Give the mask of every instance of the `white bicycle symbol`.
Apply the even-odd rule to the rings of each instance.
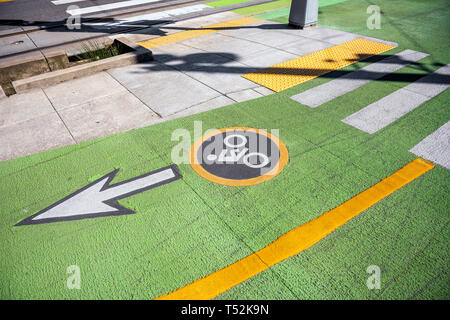
[[[219,155],[213,154],[209,154],[206,159],[213,162],[217,160],[218,163],[236,163],[242,158],[243,163],[249,167],[257,169],[264,167],[270,162],[269,158],[265,154],[257,152],[247,152],[250,150],[248,148],[244,147],[247,143],[247,139],[245,136],[238,134],[232,134],[226,136],[224,140],[225,145],[229,148],[223,149]],[[249,161],[251,157],[258,157],[262,160],[260,164],[253,164]],[[232,138],[236,138],[241,142],[236,144],[230,141]],[[240,151],[239,148],[243,148]],[[229,155],[226,154],[229,153]]]

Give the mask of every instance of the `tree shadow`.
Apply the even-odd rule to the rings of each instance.
[[[235,54],[224,52],[206,52],[178,56],[167,54],[153,54],[156,62],[144,63],[143,67],[148,71],[166,71],[174,68],[180,71],[229,74],[244,74],[256,72],[268,74],[299,76],[306,75],[315,75],[327,78],[337,78],[352,72],[341,70],[312,68],[308,69],[288,68],[274,68],[254,67],[245,65],[237,66],[228,65],[233,61],[238,63],[241,57]],[[264,30],[290,30],[297,29],[286,24],[276,23],[242,26],[199,28],[166,25],[177,21],[167,20],[145,20],[127,21],[125,26],[122,19],[106,18],[101,20],[102,26],[87,23],[89,19],[81,22],[83,28],[74,30],[59,27],[45,29],[49,32],[82,32],[91,33],[95,32],[110,33],[120,33],[165,36],[169,30],[183,31],[198,30],[213,30],[217,31],[255,29]],[[387,75],[371,71],[360,71],[355,74],[354,80],[368,79],[380,81],[401,82],[413,82],[423,77],[425,73],[434,71],[425,64],[418,62],[408,62],[399,57],[387,54],[375,55],[377,56],[360,55],[349,61],[353,63],[358,61],[375,62],[391,57],[391,59],[382,62],[387,63],[398,63],[411,66],[421,72],[415,73],[391,73]],[[449,76],[443,75],[425,80],[435,83],[449,84]],[[102,37],[103,35],[60,43],[56,46]],[[44,25],[46,21],[37,21],[34,25]],[[15,20],[11,23],[22,24],[22,20]],[[12,20],[0,20],[0,25],[5,23]],[[323,37],[319,39],[309,38],[312,40],[323,41]],[[437,67],[444,65],[440,63],[433,63]],[[27,51],[46,49],[41,47]],[[17,55],[15,53],[8,56]]]
[[[206,52],[204,53],[196,53],[180,56],[164,53],[158,54],[154,54],[154,61],[143,63],[141,66],[143,71],[133,71],[133,73],[160,72],[177,70],[183,72],[217,74],[230,74],[243,75],[256,72],[263,74],[293,76],[319,76],[325,78],[335,79],[347,75],[346,79],[353,80],[363,80],[384,81],[402,83],[409,83],[420,80],[421,83],[438,84],[450,84],[450,76],[443,74],[437,74],[433,77],[428,77],[421,80],[425,75],[434,71],[425,64],[418,62],[412,62],[405,60],[398,56],[384,54],[373,56],[360,55],[356,60],[372,63],[382,61],[387,64],[399,64],[410,67],[418,72],[396,72],[387,74],[380,72],[361,70],[357,72],[342,70],[315,68],[294,68],[260,67],[250,66],[240,63],[241,57],[236,54],[224,52]],[[446,65],[440,63],[431,64],[436,67],[441,67]],[[237,61],[241,65],[236,65]],[[357,62],[352,60],[349,62]]]

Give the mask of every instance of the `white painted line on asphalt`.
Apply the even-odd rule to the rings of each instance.
[[[450,73],[450,64],[449,64],[426,76],[400,89],[352,114],[341,121],[365,132],[372,134],[385,127],[406,114],[450,87],[450,81],[448,80]]]
[[[142,21],[143,25],[148,25],[148,22],[151,21],[160,20],[166,18],[170,18],[171,16],[175,16],[200,11],[204,9],[210,9],[210,7],[203,5],[195,5],[191,6],[153,13],[125,18],[115,22],[95,23],[89,24],[85,24],[93,27],[100,26],[110,27],[111,26],[117,26],[119,25],[123,27],[130,26],[141,26],[137,22]]]
[[[56,0],[54,1],[50,1],[55,5],[60,5],[73,3],[78,2],[87,1],[85,0]]]
[[[404,50],[404,51],[362,68],[318,86],[291,97],[291,99],[312,108],[317,107],[338,97],[354,90],[374,80],[380,79],[388,74],[396,71],[429,55],[428,54],[414,51],[412,50]]]
[[[106,27],[115,27],[119,26],[124,27],[129,27],[150,26],[147,22],[152,21],[160,20],[165,18],[169,18],[171,16],[163,12],[158,12],[149,14],[129,18],[125,18],[114,22],[94,23],[87,23],[83,24],[94,28],[99,27],[99,28]],[[136,23],[141,21],[143,25]]]
[[[200,5],[195,5],[184,7],[173,9],[165,11],[167,13],[171,15],[181,15],[199,11],[206,9],[211,9],[211,7],[205,5],[199,4]]]
[[[450,121],[449,121],[424,139],[411,149],[409,151],[414,154],[427,160],[429,160],[442,166],[450,170]]]
[[[70,10],[66,10],[67,13],[72,16],[76,16],[91,13],[110,10],[115,9],[144,4],[162,1],[160,0],[130,0],[128,1],[123,1],[114,3],[88,7],[84,8]]]

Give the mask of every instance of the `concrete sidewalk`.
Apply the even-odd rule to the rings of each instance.
[[[0,161],[11,159],[152,124],[272,94],[272,91],[241,77],[245,74],[344,42],[363,36],[321,27],[299,30],[275,22],[262,21],[252,24],[153,48],[154,61],[115,69],[41,89],[14,95],[8,98],[0,98]],[[242,17],[230,11],[184,21],[163,27],[168,34],[189,28],[194,28]],[[129,35],[130,40],[140,41],[154,37],[145,32],[140,36],[135,34]]]

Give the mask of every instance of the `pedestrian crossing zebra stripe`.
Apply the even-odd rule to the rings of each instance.
[[[426,76],[396,91],[352,114],[341,121],[367,133],[372,134],[382,129],[403,116],[447,89],[450,85],[450,64],[449,64]]]
[[[421,141],[411,149],[409,151],[414,154],[421,157],[440,165],[450,170],[450,121],[449,121]]]
[[[85,0],[56,0],[54,1],[50,1],[55,5],[60,5],[73,3],[87,1]]]
[[[152,21],[170,18],[173,17],[184,14],[201,11],[205,9],[209,9],[209,7],[204,5],[195,5],[191,6],[185,7],[180,8],[141,15],[129,17],[130,18],[123,18],[117,21],[112,22],[84,23],[91,27],[107,27],[118,26],[118,25],[123,27],[130,26],[134,27],[139,26],[139,22],[142,22],[143,26],[148,26],[148,21]]]
[[[314,108],[365,85],[371,81],[379,79],[408,65],[421,59],[425,58],[428,54],[410,50],[404,50],[404,51],[374,63],[318,86],[291,97],[291,99],[309,107]]]
[[[128,0],[130,1],[125,1],[107,4],[76,9],[66,10],[67,13],[72,16],[78,16],[83,14],[87,14],[91,13],[116,9],[133,6],[162,1],[160,0]]]

